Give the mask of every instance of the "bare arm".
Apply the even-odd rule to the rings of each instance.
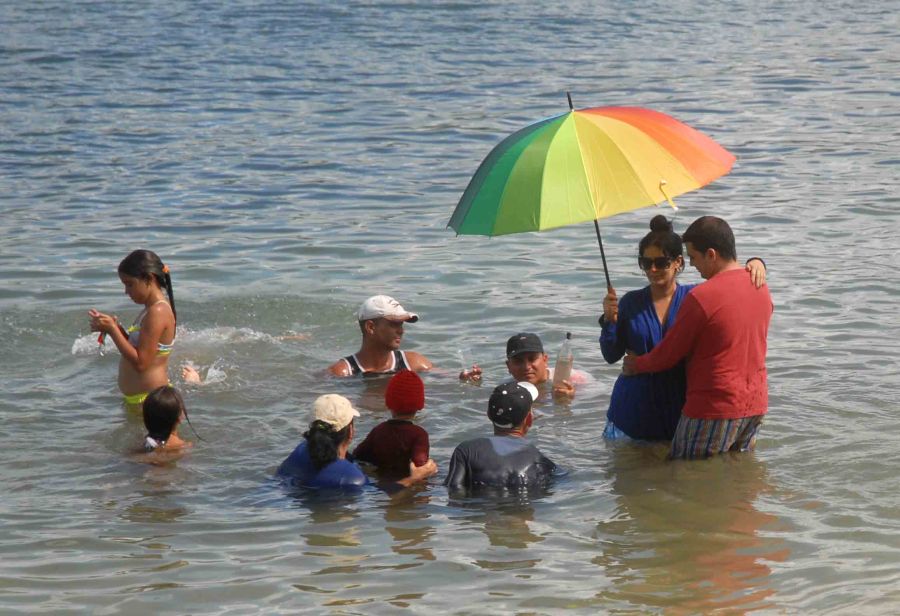
[[[328,371],[331,375],[339,377],[346,377],[352,375],[351,369],[345,360],[340,359],[329,367]]]
[[[426,463],[418,467],[414,463],[410,462],[410,475],[396,482],[403,487],[410,487],[415,484],[426,480],[437,473],[438,469],[436,464],[432,459],[428,459]]]
[[[111,338],[118,349],[123,359],[128,362],[139,372],[143,372],[149,368],[157,354],[157,346],[162,335],[170,328],[174,329],[174,318],[167,304],[160,304],[150,308],[145,316],[141,325],[141,334],[138,348],[131,345],[124,330],[113,316],[102,313],[93,309],[89,311],[92,331],[101,331]]]

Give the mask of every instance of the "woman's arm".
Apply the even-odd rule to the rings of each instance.
[[[613,364],[620,360],[625,353],[626,347],[624,336],[619,334],[624,331],[624,323],[619,320],[620,313],[618,301],[614,289],[610,288],[604,300],[604,313],[600,320],[601,332],[599,339],[602,354],[607,363]]]
[[[141,324],[139,343],[137,348],[126,345],[134,352],[122,355],[139,373],[148,369],[157,355],[159,342],[163,334],[168,330],[173,319],[169,304],[161,303],[150,307]]]
[[[752,283],[758,288],[761,288],[766,282],[766,277],[767,269],[764,261],[759,257],[751,257],[745,264],[746,269],[750,274]]]

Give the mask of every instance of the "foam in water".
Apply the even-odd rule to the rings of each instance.
[[[307,339],[306,335],[293,332],[289,332],[283,336],[275,336],[245,327],[231,327],[226,326],[203,329],[195,331],[185,328],[179,328],[176,340],[179,345],[212,346],[225,346],[255,341],[268,342],[274,344],[279,343],[284,340],[300,340]],[[74,341],[71,348],[71,354],[78,356],[88,356],[113,352],[117,352],[117,348],[110,338],[106,338],[103,345],[98,344],[96,332],[87,335],[77,337]]]

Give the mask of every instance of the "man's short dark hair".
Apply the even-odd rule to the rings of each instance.
[[[736,260],[737,258],[734,235],[731,228],[725,220],[712,216],[703,216],[693,222],[682,235],[682,240],[686,243],[690,242],[695,250],[703,253],[710,248],[714,249],[722,258],[729,260]]]

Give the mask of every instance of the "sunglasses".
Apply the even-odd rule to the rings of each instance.
[[[658,270],[668,269],[672,263],[673,259],[672,258],[663,256],[654,258],[646,257],[638,257],[638,263],[640,268],[645,271],[649,271],[654,267]]]

